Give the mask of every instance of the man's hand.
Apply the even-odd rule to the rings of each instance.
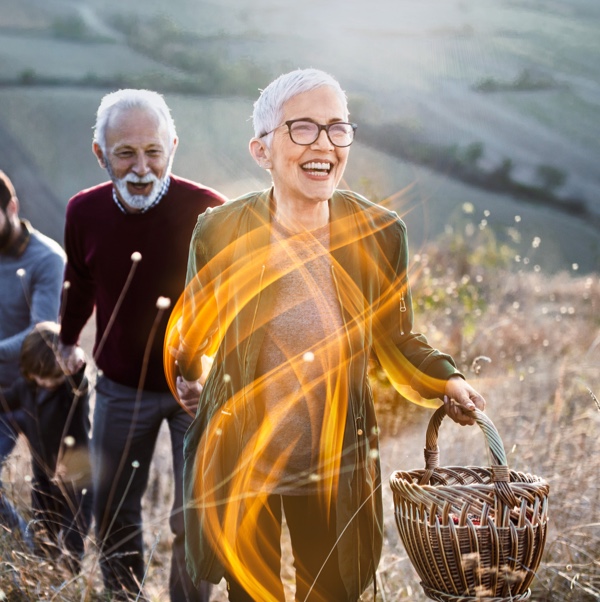
[[[485,399],[470,385],[461,376],[453,376],[447,381],[445,389],[444,403],[447,415],[454,421],[462,425],[471,425],[475,423],[474,419],[469,413],[476,409],[484,411],[486,404]]]
[[[189,414],[195,416],[199,401],[199,398],[203,388],[202,384],[200,383],[200,379],[191,381],[186,380],[181,376],[177,376],[176,383],[176,389],[178,394],[179,400]]]
[[[59,342],[57,352],[57,359],[62,369],[66,375],[72,375],[77,373],[83,366],[86,362],[86,358],[84,350],[79,345],[65,345]]]

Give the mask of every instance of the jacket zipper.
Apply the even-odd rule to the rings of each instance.
[[[407,308],[404,295],[404,292],[400,292],[400,303],[399,307],[400,315],[401,313],[400,318],[401,334],[404,335],[404,320],[402,314],[407,312]]]

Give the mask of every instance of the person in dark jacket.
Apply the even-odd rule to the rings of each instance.
[[[21,375],[10,388],[0,390],[3,402],[0,406],[1,411],[21,409],[24,417],[22,428],[31,452],[33,476],[32,483],[33,529],[36,543],[52,557],[61,557],[73,573],[79,573],[91,519],[92,497],[89,446],[90,421],[89,416],[89,387],[84,364],[77,373],[67,377],[60,366],[56,353],[60,326],[54,322],[40,322],[24,338],[20,354]]]
[[[346,96],[337,81],[322,71],[307,68],[282,75],[264,89],[253,109],[255,136],[250,142],[251,156],[273,177],[271,189],[246,195],[199,217],[191,240],[186,292],[172,313],[165,343],[165,363],[172,389],[197,414],[185,437],[184,488],[188,571],[196,581],[227,579],[230,601],[285,600],[280,572],[283,516],[290,532],[295,572],[296,600],[319,602],[356,601],[374,578],[382,547],[383,520],[377,422],[367,374],[369,358],[375,354],[395,385],[405,392],[409,385],[418,401],[445,398],[449,417],[462,424],[473,424],[472,409],[485,407],[485,399],[464,380],[451,357],[431,347],[423,336],[413,331],[413,311],[408,276],[408,250],[405,225],[396,214],[350,191],[336,190],[345,168],[356,127],[349,119]],[[207,377],[202,368],[213,360]]]

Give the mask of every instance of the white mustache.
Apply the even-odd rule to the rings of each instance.
[[[144,177],[134,176],[130,176],[125,179],[127,183],[147,185],[148,184],[154,184],[159,181],[157,177],[151,174]]]

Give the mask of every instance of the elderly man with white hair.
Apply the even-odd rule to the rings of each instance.
[[[142,530],[142,497],[147,486],[151,461],[161,425],[165,420],[170,428],[175,489],[170,525],[174,538],[169,587],[172,602],[208,600],[209,586],[194,587],[185,570],[182,506],[182,438],[192,419],[171,394],[163,371],[162,346],[170,301],[176,301],[184,287],[186,258],[194,222],[208,208],[223,204],[226,199],[216,191],[170,173],[178,141],[174,122],[164,98],[154,91],[127,89],[105,95],[98,109],[92,150],[111,180],[75,195],[67,205],[64,243],[67,254],[61,324],[60,347],[65,365],[73,372],[78,368],[77,344],[82,330],[95,308],[96,332],[93,357],[99,370],[92,433],[92,454],[95,498],[94,513],[105,587],[115,599],[138,599],[145,572]]]

